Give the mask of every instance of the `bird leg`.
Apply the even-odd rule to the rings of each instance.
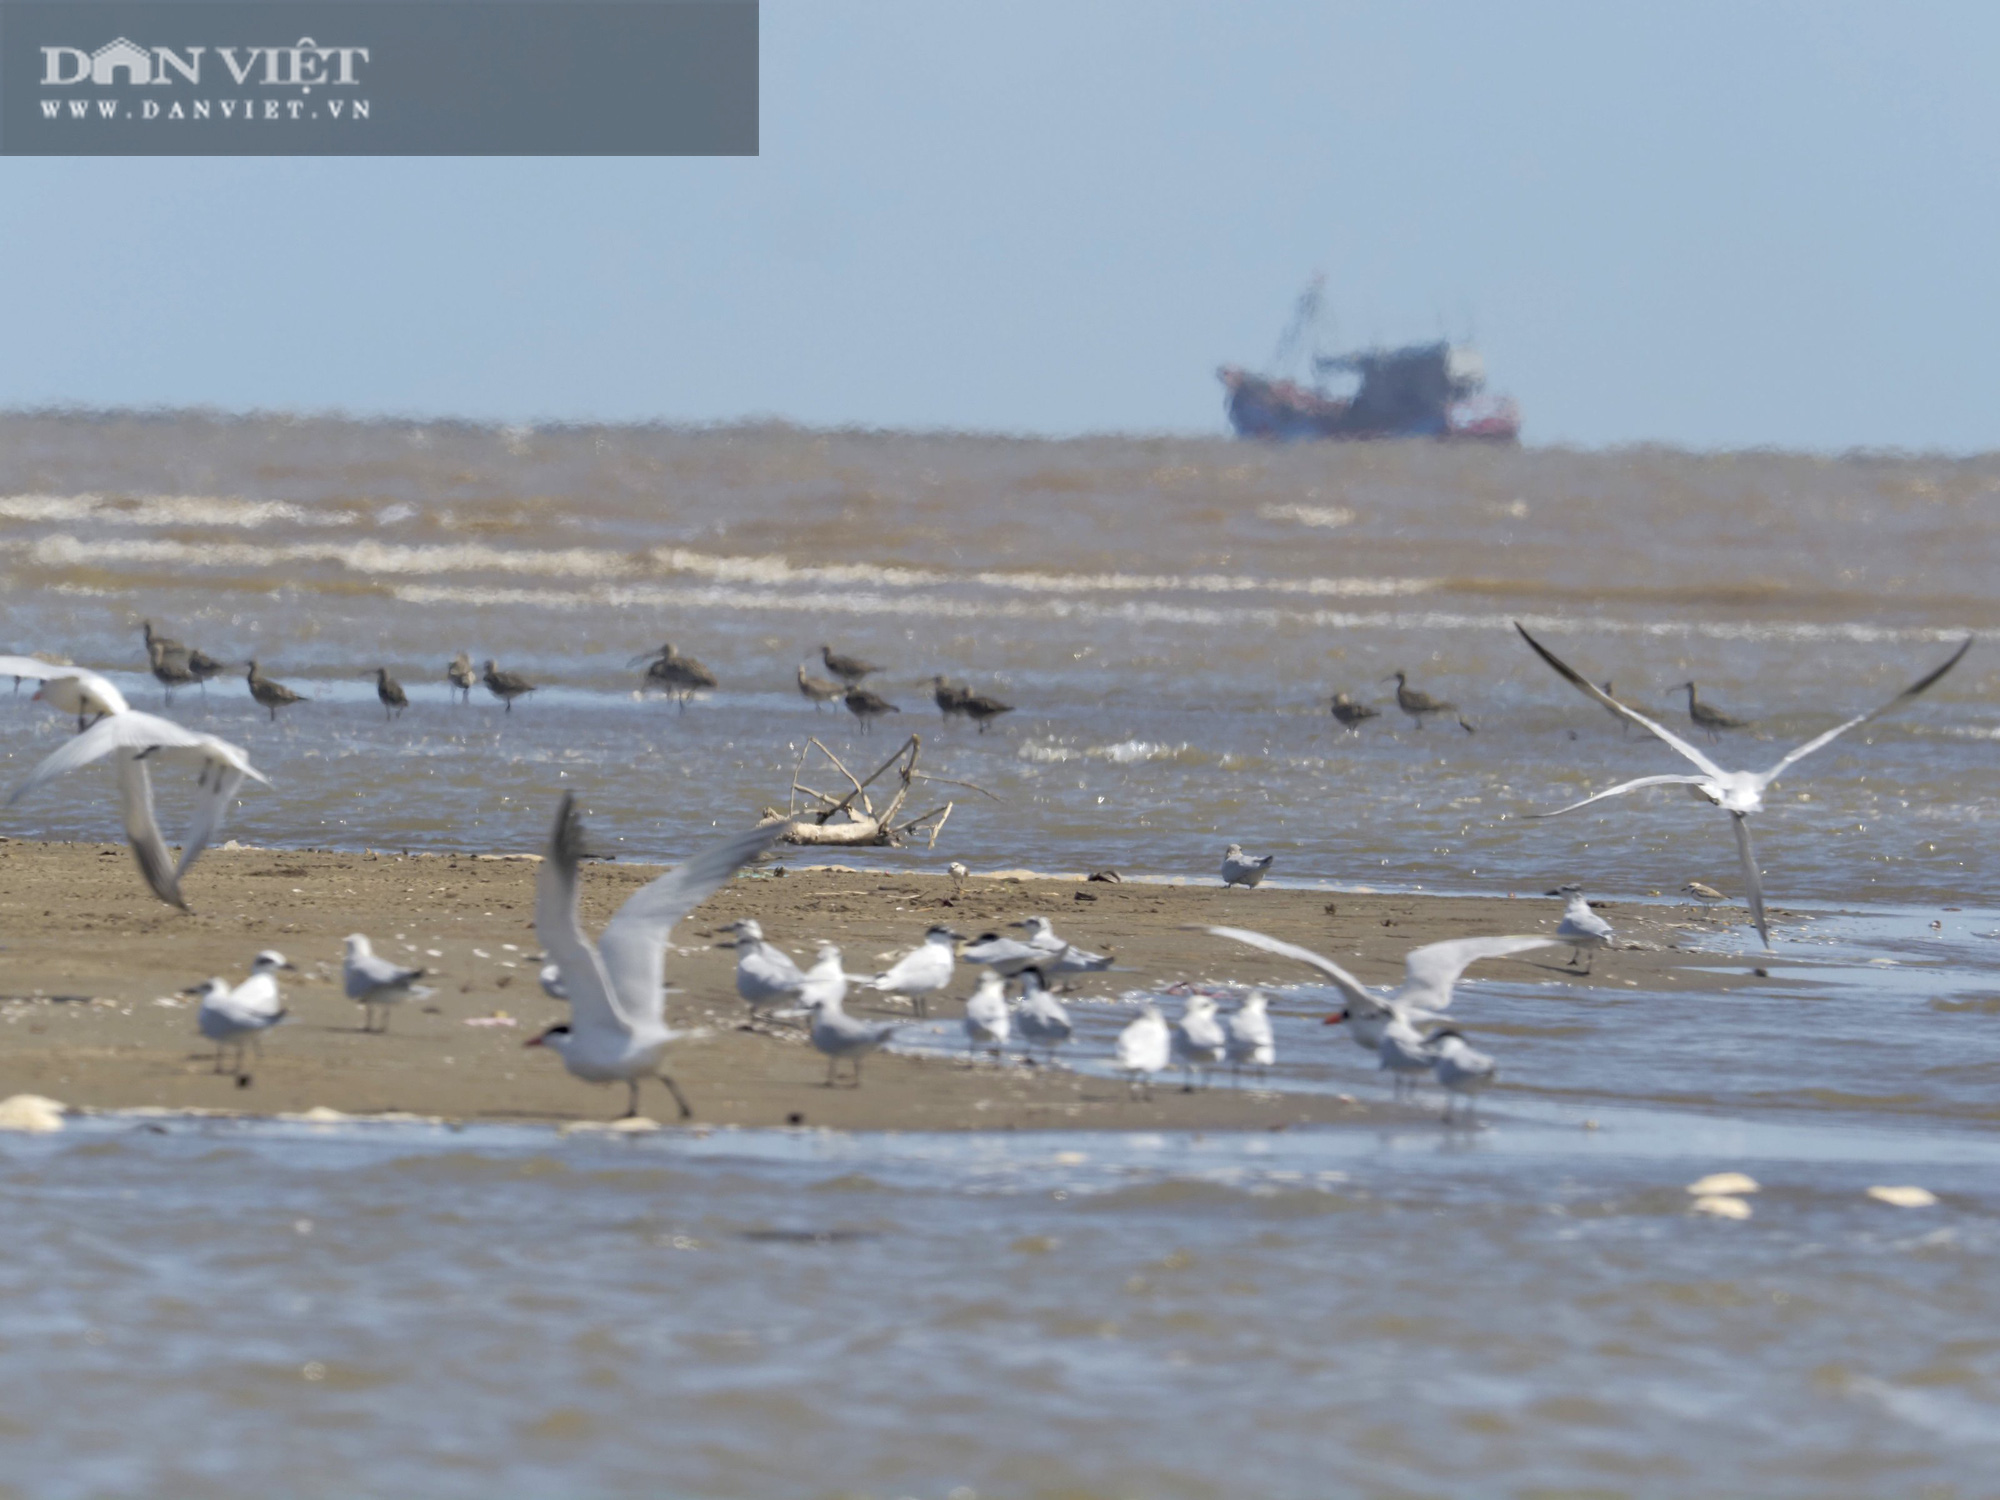
[[[680,1118],[684,1120],[692,1118],[693,1112],[691,1106],[673,1079],[664,1073],[657,1074],[657,1078],[664,1085],[675,1100],[679,1110]]]
[[[628,1119],[637,1117],[639,1112],[639,1097],[640,1087],[638,1078],[628,1078],[628,1110],[619,1118]]]
[[[830,1089],[836,1087],[836,1080],[837,1058],[829,1057],[827,1078],[824,1086]]]

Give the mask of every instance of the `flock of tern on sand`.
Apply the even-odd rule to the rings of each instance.
[[[570,1006],[570,1017],[527,1042],[557,1052],[569,1072],[586,1082],[627,1084],[629,1116],[637,1114],[641,1081],[658,1077],[687,1119],[692,1107],[660,1064],[676,1034],[664,1022],[664,969],[672,928],[783,835],[786,824],[766,824],[719,839],[634,894],[592,942],[579,922],[579,871],[587,849],[574,795],[564,794],[537,876],[535,927],[547,951],[542,986]],[[40,683],[34,698],[78,720],[79,732],[38,764],[5,798],[9,807],[61,774],[112,758],[125,833],[147,885],[161,901],[186,910],[180,882],[217,833],[246,778],[270,785],[239,746],[132,708],[117,687],[96,672],[24,656],[0,656],[0,674]],[[1444,1022],[1456,981],[1473,962],[1567,943],[1575,966],[1614,936],[1573,883],[1550,893],[1568,898],[1556,935],[1475,937],[1431,944],[1408,953],[1404,983],[1389,991],[1372,990],[1327,956],[1243,927],[1210,926],[1212,934],[1296,961],[1325,975],[1345,1002],[1326,1024],[1343,1024],[1405,1096],[1428,1074],[1447,1090],[1447,1117],[1496,1077],[1495,1063]],[[830,1087],[844,1061],[858,1087],[861,1062],[905,1023],[859,1020],[843,1008],[850,984],[907,1001],[920,1017],[952,981],[963,936],[942,925],[879,976],[848,975],[838,946],[822,943],[814,966],[803,970],[747,918],[734,924],[737,992],[756,1015],[807,1017],[812,1044],[827,1057]],[[1964,658],[1972,639],[1893,698],[1796,746],[1765,771],[1727,770],[1699,748],[1589,681],[1516,623],[1521,639],[1561,677],[1610,712],[1653,735],[1696,769],[1634,778],[1542,816],[1556,816],[1649,786],[1678,785],[1731,816],[1752,922],[1768,951],[1770,936],[1748,822],[1777,778],[1808,755],[1924,693]],[[962,1017],[968,1048],[1004,1049],[1017,1029],[1024,1047],[1050,1056],[1075,1034],[1069,1015],[1048,984],[1052,975],[1107,970],[1113,959],[1065,943],[1039,915],[1022,920],[1023,939],[987,932],[964,948],[962,958],[984,969]],[[1171,1026],[1151,998],[1116,1039],[1115,1066],[1139,1088],[1173,1065],[1193,1080],[1210,1067],[1271,1067],[1276,1054],[1264,996],[1254,990],[1230,1016],[1219,1015],[1213,995],[1194,989]],[[197,1029],[217,1045],[216,1068],[234,1048],[239,1083],[248,1083],[243,1054],[286,1015],[277,975],[294,967],[278,951],[264,950],[241,985],[213,977],[187,991],[201,997]],[[348,937],[342,970],[346,995],[364,1007],[364,1030],[387,1029],[389,1006],[430,993],[416,983],[425,973],[376,956],[365,934]],[[154,819],[150,766],[192,767],[198,796],[176,860]],[[859,679],[879,669],[822,647],[822,658],[846,688],[799,673],[799,690],[817,703],[839,695],[863,722],[894,705],[856,707]],[[224,666],[151,631],[144,632],[153,674],[168,687],[207,680]],[[685,698],[715,678],[669,645],[646,660],[649,677]],[[1220,870],[1224,887],[1256,887],[1275,862],[1229,845]],[[941,712],[949,699],[982,726],[1009,708],[938,679],[934,680]],[[1712,738],[1743,723],[1700,701],[1687,682],[1690,718]],[[253,660],[247,672],[252,695],[275,714],[299,695],[262,677]],[[487,662],[486,686],[507,704],[534,686]],[[1397,673],[1399,705],[1416,719],[1455,708],[1411,691]],[[393,715],[405,695],[384,669],[374,669],[380,697]],[[1333,713],[1351,729],[1377,712],[1340,697]],[[463,652],[447,674],[468,695],[475,679]],[[1724,899],[1712,888],[1692,882],[1683,890],[1703,902]],[[1010,978],[1021,986],[1015,1006],[1005,996]]]

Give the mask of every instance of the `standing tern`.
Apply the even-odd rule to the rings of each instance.
[[[584,827],[572,794],[564,793],[536,883],[535,931],[558,967],[571,1005],[570,1022],[551,1027],[524,1045],[551,1047],[573,1075],[590,1082],[625,1081],[629,1090],[627,1118],[637,1115],[641,1079],[657,1076],[674,1097],[684,1119],[693,1112],[676,1084],[658,1069],[667,1046],[678,1034],[665,1026],[663,966],[671,928],[783,834],[786,824],[774,823],[718,839],[629,898],[593,943],[582,931],[579,912],[579,866],[584,853]]]
[[[1448,1094],[1445,1118],[1450,1120],[1456,1100],[1465,1099],[1467,1114],[1472,1111],[1476,1094],[1489,1086],[1497,1076],[1498,1068],[1491,1057],[1472,1048],[1455,1028],[1444,1028],[1433,1033],[1429,1039],[1429,1048],[1433,1061],[1433,1072]]]
[[[1454,985],[1470,965],[1483,959],[1503,957],[1558,943],[1553,937],[1520,935],[1466,938],[1421,946],[1406,953],[1404,982],[1392,991],[1379,991],[1364,985],[1333,960],[1305,948],[1251,930],[1228,927],[1208,927],[1210,933],[1306,964],[1329,976],[1345,999],[1344,1009],[1328,1019],[1328,1024],[1347,1023],[1354,1042],[1369,1052],[1378,1051],[1387,1027],[1397,1019],[1413,1024],[1439,1019],[1452,1003]]]
[[[1010,1034],[1010,1014],[1004,994],[1004,981],[997,972],[989,968],[980,975],[978,986],[973,995],[966,1001],[963,1022],[970,1052],[982,1045],[991,1045],[1002,1056]]]
[[[1042,970],[1031,966],[1020,972],[1022,993],[1014,1016],[1026,1052],[1038,1046],[1046,1049],[1048,1061],[1053,1065],[1056,1048],[1072,1039],[1075,1030],[1066,1009],[1047,988]]]
[[[1246,1065],[1268,1070],[1275,1062],[1274,1035],[1267,1008],[1267,998],[1260,990],[1252,990],[1227,1019],[1228,1057],[1233,1079],[1240,1079],[1241,1068]]]
[[[117,687],[100,675],[85,669],[48,663],[32,657],[0,656],[0,674],[12,675],[16,680],[31,679],[41,683],[34,697],[60,712],[77,716],[79,734],[87,727],[86,721],[129,711],[129,704]]]
[[[1434,1059],[1424,1038],[1412,1021],[1402,1014],[1395,1014],[1384,1027],[1377,1048],[1380,1069],[1391,1074],[1394,1098],[1401,1100],[1413,1094],[1419,1077],[1432,1070]]]
[[[48,755],[7,797],[10,807],[48,780],[111,755],[115,756],[124,829],[145,881],[162,902],[187,910],[179,883],[219,829],[246,776],[268,785],[241,748],[208,734],[194,732],[165,719],[130,709],[107,716]],[[192,764],[198,768],[198,798],[176,862],[171,859],[155,818],[148,762]]]
[[[1644,787],[1682,784],[1698,799],[1708,801],[1731,815],[1753,923],[1767,951],[1771,948],[1759,872],[1749,832],[1748,818],[1763,807],[1764,792],[1791,766],[1854,728],[1875,720],[1925,692],[1954,667],[1973,644],[1970,636],[1939,666],[1873,711],[1854,716],[1787,752],[1767,772],[1725,770],[1695,746],[1601,690],[1553,654],[1516,621],[1515,628],[1531,648],[1562,677],[1590,698],[1654,735],[1699,769],[1699,775],[1667,774],[1642,777],[1616,785],[1540,817],[1552,817]]]
[[[1171,1058],[1172,1038],[1166,1019],[1150,1000],[1142,1004],[1141,1015],[1120,1032],[1116,1045],[1116,1068],[1128,1076],[1128,1093],[1142,1090],[1148,1100],[1152,1095],[1152,1076],[1168,1068]]]
[[[1582,964],[1582,953],[1612,947],[1615,933],[1609,923],[1592,910],[1578,883],[1567,883],[1546,894],[1566,898],[1565,914],[1555,933],[1556,940],[1572,945],[1571,967],[1582,966],[1582,972],[1590,973],[1589,967]]]
[[[1221,865],[1221,876],[1225,889],[1240,884],[1250,889],[1259,885],[1274,864],[1275,854],[1256,857],[1246,855],[1239,844],[1232,843],[1226,848]]]
[[[1172,1029],[1170,1048],[1172,1060],[1184,1070],[1183,1092],[1192,1092],[1204,1071],[1225,1060],[1228,1054],[1228,1036],[1218,1018],[1214,999],[1198,991],[1185,999],[1182,1016]]]
[[[955,945],[962,936],[945,925],[934,925],[928,931],[924,942],[899,960],[886,972],[865,982],[868,989],[903,996],[911,1001],[917,1015],[927,1016],[927,997],[949,986],[955,969]]]
[[[391,1007],[412,998],[423,999],[434,993],[429,988],[413,986],[426,973],[426,969],[405,967],[374,954],[370,940],[364,934],[356,933],[346,937],[343,964],[343,980],[346,996],[363,1007],[363,1031],[373,1031],[376,1012],[382,1013],[380,1031],[387,1032]]]
[[[1046,972],[1061,973],[1102,971],[1110,968],[1114,961],[1112,956],[1083,949],[1058,937],[1049,919],[1037,914],[1008,925],[1024,928],[1029,933],[1025,944],[1037,954],[1036,965]]]
[[[806,975],[791,957],[765,939],[761,926],[755,919],[743,918],[732,924],[737,958],[735,973],[736,988],[740,998],[751,1007],[753,1014],[782,1001],[797,1000],[806,984]]]
[[[848,980],[841,968],[841,949],[831,944],[822,944],[819,961],[808,975],[808,983],[800,999],[811,1015],[810,1035],[813,1046],[828,1058],[827,1088],[837,1087],[837,1066],[844,1057],[852,1062],[852,1087],[859,1088],[862,1058],[889,1042],[902,1023],[872,1023],[849,1016],[843,1006]]]
[[[232,1045],[237,1051],[237,1070],[240,1086],[250,1082],[244,1070],[245,1049],[254,1042],[261,1053],[261,1033],[285,1019],[286,1013],[276,974],[296,967],[274,950],[266,950],[255,956],[250,977],[233,989],[221,978],[212,978],[183,992],[203,997],[196,1021],[200,1034],[217,1043],[215,1071],[223,1073],[225,1053]]]

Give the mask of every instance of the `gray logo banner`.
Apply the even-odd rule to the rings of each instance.
[[[101,4],[91,0],[0,0],[0,156],[756,155],[759,148],[757,0],[159,0]]]

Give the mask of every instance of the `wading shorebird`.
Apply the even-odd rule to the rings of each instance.
[[[482,679],[489,692],[503,701],[507,712],[511,713],[512,702],[519,697],[537,690],[537,686],[519,673],[499,670],[495,661],[489,658],[485,663]]]
[[[1417,727],[1421,729],[1425,715],[1440,713],[1457,713],[1457,707],[1453,702],[1434,699],[1427,694],[1408,688],[1405,672],[1399,670],[1382,679],[1384,683],[1393,680],[1397,685],[1397,703],[1399,708],[1416,722]]]
[[[1925,692],[1953,668],[1971,647],[1970,635],[1945,662],[1879,707],[1848,719],[1789,751],[1765,772],[1725,770],[1689,742],[1607,694],[1553,654],[1516,621],[1515,628],[1534,652],[1581,692],[1650,733],[1697,767],[1699,774],[1667,774],[1642,777],[1616,785],[1540,817],[1554,817],[1646,786],[1685,785],[1692,796],[1720,808],[1731,815],[1753,923],[1767,951],[1771,948],[1759,874],[1748,826],[1749,817],[1762,809],[1765,791],[1791,766],[1855,728],[1875,720]]]
[[[1686,691],[1688,698],[1688,713],[1691,721],[1700,729],[1707,733],[1712,742],[1719,742],[1720,731],[1750,728],[1752,722],[1732,716],[1698,699],[1696,685],[1692,680],[1673,687],[1672,692]]]
[[[834,652],[830,646],[823,644],[821,648],[821,659],[826,668],[850,687],[859,682],[866,676],[881,670],[878,666],[857,658]]]
[[[995,718],[1014,711],[1014,707],[988,695],[967,693],[961,700],[961,711],[975,722],[980,733],[985,733]]]
[[[843,684],[826,680],[809,674],[801,663],[797,669],[797,685],[801,694],[814,704],[816,711],[822,708],[826,703],[840,699],[846,690]]]
[[[868,731],[874,719],[886,714],[899,713],[900,709],[871,691],[857,687],[849,689],[844,695],[843,701],[848,711],[858,719],[864,733]]]
[[[678,698],[680,709],[685,712],[688,700],[696,692],[719,686],[717,677],[698,660],[678,653],[671,643],[664,643],[657,653],[642,654],[631,659],[627,666],[633,667],[648,664],[644,687],[661,689]]]
[[[311,701],[283,684],[262,676],[259,661],[252,659],[248,664],[246,678],[250,694],[257,703],[267,708],[271,722],[276,722],[278,710],[296,703]]]
[[[950,679],[940,674],[931,678],[934,701],[944,721],[948,723],[951,718],[966,713],[965,703],[970,694],[965,687],[952,683]]]
[[[189,656],[185,647],[171,646],[162,638],[155,637],[148,644],[149,665],[152,674],[164,688],[163,701],[171,705],[173,691],[197,681],[189,663]]]
[[[378,667],[365,674],[375,676],[378,699],[385,708],[385,718],[393,720],[409,707],[407,696],[401,684],[389,675],[386,668]]]
[[[1370,706],[1354,702],[1346,692],[1340,692],[1333,697],[1330,713],[1340,724],[1351,732],[1357,733],[1361,724],[1380,715],[1380,710]]]
[[[479,679],[473,667],[468,653],[460,651],[446,669],[447,682],[455,693],[462,695],[461,701],[469,704],[472,690]]]

